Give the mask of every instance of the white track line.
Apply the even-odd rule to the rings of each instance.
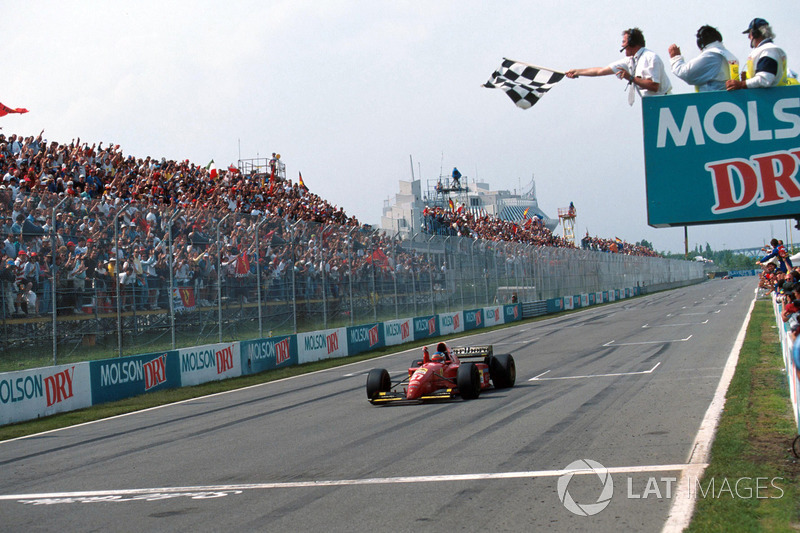
[[[672,340],[656,341],[646,341],[626,343],[617,343],[613,340],[606,343],[602,345],[603,347],[616,346],[646,345],[649,344],[660,344],[678,342],[685,342],[691,339],[693,335],[689,335],[687,338],[683,339]]]
[[[709,323],[709,318],[704,321],[699,323],[690,323],[672,324],[652,325],[646,324],[641,327],[643,328],[667,327],[689,326],[698,325],[703,325]]]
[[[549,370],[533,378],[529,379],[529,381],[557,380],[578,379],[601,377],[611,377],[633,375],[638,375],[649,374],[655,371],[660,364],[658,361],[654,367],[649,370],[645,371],[617,373],[572,376],[558,377],[542,378],[543,375],[551,371]]]
[[[30,504],[86,503],[97,502],[119,501],[118,497],[150,496],[154,499],[162,499],[166,495],[184,496],[200,499],[217,497],[240,493],[246,490],[259,490],[376,485],[449,482],[556,477],[568,474],[578,475],[595,474],[593,469],[562,469],[531,471],[440,475],[353,479],[283,482],[243,484],[151,488],[85,491],[0,495],[0,501],[19,501]],[[614,467],[607,468],[608,474],[625,474],[673,471],[681,472],[695,465],[679,464],[653,465]]]

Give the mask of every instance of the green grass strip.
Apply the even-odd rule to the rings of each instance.
[[[789,398],[788,387],[773,310],[770,301],[758,301],[755,305],[740,354],[738,364],[727,394],[725,406],[711,450],[711,459],[702,479],[691,488],[699,499],[688,532],[758,532],[762,531],[793,532],[800,530],[800,490],[797,485],[800,475],[800,464],[790,451],[792,441],[797,434]]]

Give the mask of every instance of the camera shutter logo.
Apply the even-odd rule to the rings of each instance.
[[[579,516],[592,516],[599,513],[608,506],[613,495],[613,480],[605,467],[601,464],[595,461],[588,459],[584,459],[575,461],[567,466],[565,470],[571,471],[559,477],[557,484],[557,491],[560,500],[567,510]],[[575,502],[568,491],[568,486],[573,476],[577,471],[591,471],[598,476],[603,486],[602,490],[598,498],[596,503],[583,504]]]

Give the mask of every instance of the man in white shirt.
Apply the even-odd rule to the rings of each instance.
[[[631,89],[629,93],[629,103],[633,105],[633,89],[642,97],[668,94],[672,87],[662,61],[658,55],[645,47],[645,41],[642,31],[638,28],[631,28],[623,32],[622,46],[621,51],[625,52],[626,57],[616,61],[604,67],[595,67],[569,70],[565,73],[568,78],[577,78],[581,76],[604,76],[614,74],[619,78],[627,81]]]
[[[668,49],[671,60],[672,73],[687,83],[695,86],[697,92],[703,92],[725,90],[727,80],[738,78],[739,68],[738,59],[723,46],[721,35],[717,29],[704,24],[697,32],[697,45],[701,52],[699,56],[685,63],[679,47],[673,43]]]

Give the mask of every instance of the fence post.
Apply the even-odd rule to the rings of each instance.
[[[256,258],[255,256],[256,264],[257,301],[258,309],[258,324],[259,338],[263,338],[262,309],[261,273],[260,264],[260,252],[259,229],[262,224],[264,224],[267,220],[266,216],[256,223],[255,228]]]
[[[170,218],[167,223],[168,250],[169,272],[169,284],[167,292],[169,305],[171,337],[171,346],[173,350],[176,348],[175,331],[175,315],[173,290],[174,284],[174,255],[172,239],[172,225],[175,219],[182,211],[181,209],[177,209]]]
[[[57,365],[57,300],[56,289],[57,287],[56,280],[56,212],[59,207],[69,198],[65,197],[54,206],[51,211],[51,251],[52,255],[51,276],[52,330],[52,344],[53,366]],[[3,312],[5,317],[6,308],[4,304]]]
[[[431,315],[435,315],[435,296],[434,289],[433,268],[433,264],[431,249],[431,243],[435,236],[436,235],[432,235],[428,240],[428,265],[430,284],[431,311]]]
[[[228,213],[217,223],[216,230],[217,258],[217,271],[218,285],[217,292],[218,300],[217,304],[218,308],[218,316],[219,342],[222,343],[222,303],[221,299],[222,295],[221,286],[221,258],[222,248],[220,245],[220,226],[226,219],[230,217],[230,213]]]
[[[115,279],[117,306],[117,323],[118,345],[118,357],[122,357],[122,328],[121,305],[120,293],[121,291],[119,280],[120,261],[119,240],[119,217],[127,211],[131,204],[127,203],[116,214],[114,220],[114,242],[115,264]]]

